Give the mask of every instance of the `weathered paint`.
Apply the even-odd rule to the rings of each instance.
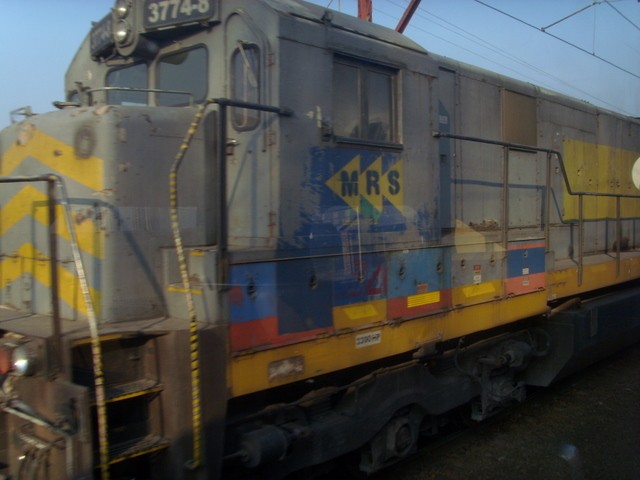
[[[639,153],[606,145],[586,142],[567,138],[563,142],[565,166],[571,188],[575,192],[584,192],[614,194],[637,195],[638,191],[633,182],[633,168]],[[583,208],[584,220],[590,220],[616,218],[616,199],[601,197],[585,197]],[[571,196],[565,189],[563,219],[566,221],[579,219],[579,200],[577,196]],[[622,198],[621,203],[621,218],[640,218],[640,203],[636,199]]]

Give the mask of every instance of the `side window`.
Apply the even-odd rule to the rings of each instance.
[[[396,114],[395,86],[397,73],[393,70],[383,67],[363,62],[353,61],[337,57],[334,62],[333,79],[333,131],[336,136],[346,139],[386,143],[398,143],[398,138],[395,118]]]
[[[230,81],[231,87],[231,97],[236,100],[254,103],[260,103],[260,51],[257,45],[239,43],[231,58],[231,77]],[[257,127],[259,120],[259,112],[254,110],[238,108],[234,108],[231,115],[232,123],[236,130],[250,130]]]
[[[172,53],[163,57],[158,61],[156,73],[157,79],[157,88],[161,90],[182,93],[175,93],[161,92],[156,95],[156,104],[163,106],[185,106],[190,104],[191,98],[188,94],[192,95],[193,101],[200,103],[206,100],[208,88],[208,64],[207,51],[203,46],[191,49]]]
[[[133,91],[129,89],[148,89],[148,66],[144,63],[139,63],[130,66],[114,69],[108,72],[106,79],[106,87],[122,87],[111,90],[107,90],[107,103],[113,105],[148,105],[148,93],[145,91]]]

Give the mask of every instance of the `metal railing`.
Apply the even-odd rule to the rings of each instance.
[[[582,285],[583,281],[584,259],[584,197],[603,197],[616,199],[616,275],[620,276],[622,227],[621,222],[621,198],[628,198],[640,199],[640,195],[616,193],[580,191],[575,191],[571,186],[561,151],[556,150],[478,137],[460,135],[436,131],[431,134],[436,138],[444,138],[500,146],[505,149],[505,171],[508,172],[509,150],[516,150],[534,153],[547,153],[546,197],[544,229],[545,250],[549,251],[551,197],[551,164],[553,156],[557,158],[567,194],[578,198],[578,259],[577,263],[578,271],[578,286]],[[508,173],[505,173],[505,184],[508,189]],[[509,229],[506,224],[503,229]]]
[[[102,87],[91,89],[81,90],[79,94],[86,96],[86,102],[89,106],[94,104],[94,93],[99,92],[104,92],[107,94],[110,92],[137,93],[151,93],[156,94],[178,95],[187,96],[190,100],[184,105],[180,104],[180,106],[193,106],[195,101],[193,93],[185,91],[158,89],[123,87],[113,86],[111,87]],[[108,96],[105,94],[105,103],[109,103],[107,100]],[[147,97],[146,105],[150,104]]]
[[[193,458],[186,463],[189,468],[195,470],[203,464],[201,439],[202,435],[200,390],[200,363],[197,318],[191,287],[191,282],[179,225],[178,208],[178,171],[209,105],[215,104],[219,106],[217,132],[217,195],[217,265],[216,280],[219,296],[228,289],[228,271],[229,267],[228,252],[227,174],[226,164],[227,148],[227,111],[229,107],[243,108],[276,114],[282,116],[292,116],[292,111],[286,108],[277,107],[222,98],[220,99],[209,99],[198,108],[176,155],[169,174],[169,189],[171,225],[179,268],[185,294],[190,325],[190,345],[192,396]]]
[[[57,269],[58,259],[58,249],[56,227],[56,206],[58,202],[63,208],[65,220],[68,228],[73,259],[82,295],[86,308],[91,338],[97,413],[100,462],[100,466],[103,480],[108,478],[108,449],[106,403],[102,362],[102,355],[96,314],[88,284],[76,234],[73,224],[68,194],[63,179],[54,173],[35,176],[20,176],[0,177],[0,183],[27,183],[46,182],[47,186],[48,206],[48,231],[50,258],[51,297],[54,356],[55,367],[52,371],[59,373],[61,368],[63,355],[59,295],[59,282]],[[59,200],[56,194],[56,189],[59,193]]]

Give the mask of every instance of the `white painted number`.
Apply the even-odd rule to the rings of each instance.
[[[209,5],[209,0],[199,0],[198,7],[199,12],[203,14],[209,11],[210,6]]]
[[[149,23],[155,23],[159,21],[159,19],[160,21],[158,4],[154,3],[150,3],[149,6],[150,13],[148,19]]]
[[[194,3],[193,0],[163,0],[156,2],[148,3],[148,15],[147,19],[150,24],[175,20],[181,17],[188,17],[195,13],[205,14],[209,12],[210,6],[209,0],[198,0]]]
[[[187,16],[190,16],[192,12],[193,6],[190,0],[185,0],[187,1],[183,1],[180,10],[181,13]]]

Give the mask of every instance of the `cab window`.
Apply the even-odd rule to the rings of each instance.
[[[135,89],[148,89],[148,66],[144,63],[139,63],[130,66],[114,69],[108,72],[106,79],[106,87],[115,87],[117,88],[107,90],[107,103],[113,105],[148,105],[148,93],[145,91],[135,91]]]
[[[396,72],[390,69],[365,62],[354,61],[337,57],[334,62],[333,77],[333,133],[339,139],[349,139],[379,143],[397,143],[395,96]]]
[[[193,102],[200,103],[206,101],[208,80],[208,60],[207,51],[203,46],[170,54],[163,57],[158,61],[156,73],[157,81],[157,89],[165,91],[156,94],[156,104],[162,106],[186,106]]]
[[[231,58],[231,95],[234,100],[256,103],[260,103],[260,51],[257,45],[251,44],[239,43]],[[255,110],[239,108],[233,108],[231,117],[234,128],[239,131],[246,130],[250,130],[256,128],[259,122],[259,112]]]

